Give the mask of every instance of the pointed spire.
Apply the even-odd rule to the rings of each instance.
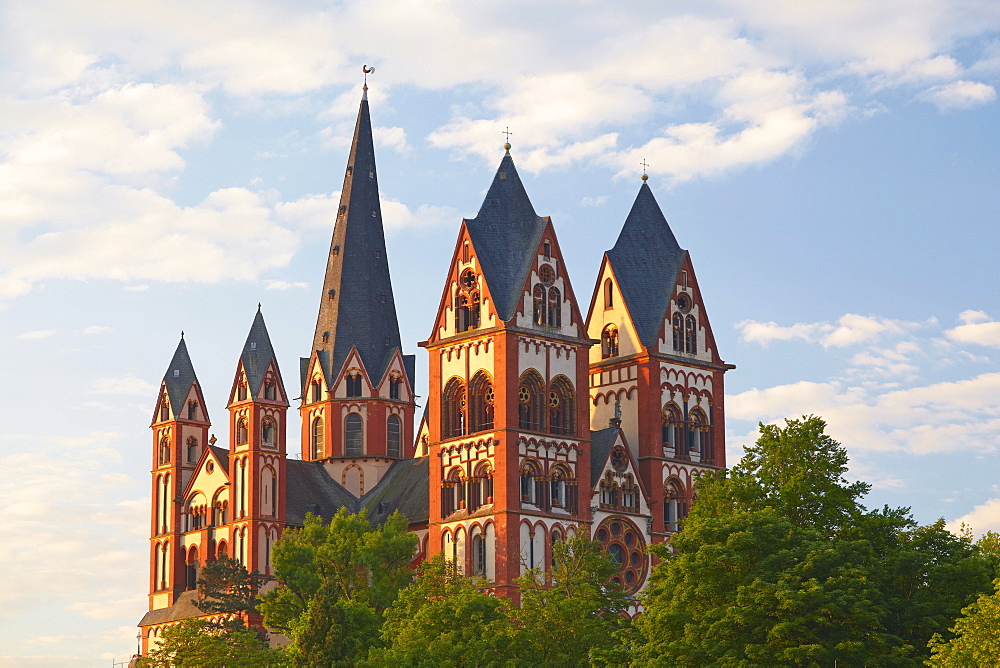
[[[366,95],[361,101],[330,250],[312,350],[319,351],[327,377],[331,382],[353,347],[357,348],[369,375],[376,376],[382,373],[393,348],[401,348],[398,324],[388,265],[380,206],[369,106]]]
[[[277,366],[274,352],[259,304],[240,358],[246,375],[251,397],[257,397],[268,367],[273,360]]]
[[[171,413],[175,419],[180,415],[180,410],[187,396],[192,384],[199,384],[182,334],[180,340],[166,372],[163,378],[163,382],[166,387],[169,399]]]
[[[520,299],[521,291],[533,261],[547,222],[545,218],[537,216],[514,165],[511,155],[507,151],[502,160],[477,216],[467,222],[467,228],[500,319],[506,321],[513,317]]]
[[[654,345],[666,312],[680,268],[688,253],[679,245],[646,180],[644,180],[613,249],[607,252],[625,302],[642,344],[648,346]]]

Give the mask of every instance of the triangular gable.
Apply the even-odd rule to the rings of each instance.
[[[702,294],[696,276],[690,256],[687,256],[682,264],[670,292],[670,297],[659,334],[659,338],[668,350],[672,347],[672,337],[673,333],[671,319],[671,315],[677,307],[677,298],[684,289],[680,287],[682,282],[682,272],[686,272],[688,287],[686,291],[697,308],[699,330],[703,329],[705,333],[705,346],[711,354],[713,361],[721,365],[722,361],[719,355]]]
[[[630,312],[624,300],[618,278],[605,252],[599,272],[586,321],[586,331],[589,337],[597,341],[601,340],[601,333],[606,325],[613,324],[619,329],[619,354],[623,355],[640,351],[642,344]],[[607,310],[604,306],[604,283],[608,278],[612,281],[614,296],[612,309],[614,322],[608,322],[606,318]],[[592,358],[601,359],[601,348],[594,348],[592,352]],[[623,342],[631,342],[631,345],[623,345]]]
[[[290,405],[284,386],[280,371],[276,360],[272,360],[265,369],[261,377],[261,382],[255,395],[251,395],[258,401],[263,401],[274,402],[286,406]],[[274,399],[266,399],[265,394],[266,387],[264,381],[269,374],[273,375],[276,394]]]
[[[239,400],[237,393],[241,385],[247,389],[247,398],[250,399],[254,395],[250,392],[249,383],[242,358],[237,365],[237,370],[232,384],[227,407],[231,406]]]
[[[220,448],[210,446],[205,448],[183,493],[182,497],[185,503],[189,497],[197,491],[202,491],[210,503],[217,492],[223,487],[230,482],[228,471],[228,452]]]
[[[413,388],[410,386],[405,363],[404,358],[400,351],[397,348],[389,359],[385,370],[378,382],[374,394],[379,396],[383,395],[383,389],[386,396],[388,393],[388,385],[394,373],[399,375],[400,378],[405,379],[405,397],[402,392],[399,400],[408,401],[413,401]]]
[[[370,377],[368,371],[365,367],[362,357],[357,349],[352,348],[348,353],[341,368],[332,385],[335,394],[336,389],[342,384],[350,371],[355,370],[360,373],[365,384],[367,391],[362,393],[363,396],[372,396],[375,386]]]
[[[619,427],[610,427],[596,432],[591,432],[592,441],[591,454],[591,488],[592,494],[598,492],[600,482],[605,476],[607,472],[611,471],[618,475],[626,475],[630,473],[640,488],[648,512],[651,501],[649,490],[639,473],[637,463],[630,448],[623,430]],[[613,465],[611,454],[616,450],[616,446],[620,446],[620,450],[624,450],[626,461],[624,468],[620,470]]]
[[[477,248],[468,231],[467,220],[463,219],[461,225],[437,311],[434,328],[429,338],[431,342],[457,334],[454,330],[454,320],[455,298],[461,274],[469,267],[478,276],[478,287],[482,312],[480,329],[495,326],[500,321],[488,282],[485,277]],[[466,243],[469,243],[469,261],[465,262],[463,258]]]

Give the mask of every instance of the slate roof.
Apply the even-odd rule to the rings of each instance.
[[[429,457],[396,461],[387,471],[377,486],[364,495],[360,501],[360,508],[367,509],[367,517],[372,524],[382,524],[396,509],[406,517],[410,523],[425,522],[429,519]]]
[[[523,288],[547,222],[546,218],[537,216],[529,199],[509,153],[504,156],[476,218],[466,221],[467,228],[500,320],[506,321],[512,318],[517,310]]]
[[[195,589],[184,592],[177,598],[172,606],[155,610],[151,610],[146,613],[138,624],[140,627],[177,621],[204,616],[208,614],[196,607],[193,602],[197,600],[198,593]]]
[[[625,302],[642,344],[648,347],[655,346],[681,267],[688,253],[679,246],[648,184],[643,182],[614,247],[607,254]]]
[[[327,521],[341,508],[347,508],[349,512],[358,512],[358,500],[342,486],[330,477],[320,462],[286,459],[286,524],[303,527],[306,514],[311,512]]]
[[[264,379],[266,371],[272,361],[277,365],[277,361],[259,305],[240,358],[247,377],[251,397],[257,397]],[[283,396],[285,388],[281,388]]]
[[[597,431],[591,431],[591,489],[597,486],[620,429],[617,427],[610,427]]]
[[[363,363],[370,376],[386,368],[386,361],[393,348],[402,348],[389,271],[379,199],[375,158],[368,101],[366,94],[361,102],[331,243],[312,350],[328,351],[331,355],[323,363],[328,382],[332,383],[353,347],[357,348]],[[328,333],[328,341],[323,341],[324,333]]]
[[[169,399],[171,413],[175,419],[180,417],[181,410],[192,384],[199,384],[182,334],[181,338],[168,368],[162,380],[166,387]],[[208,420],[207,409],[202,407],[206,420]]]
[[[212,451],[218,459],[225,472],[228,474],[229,468],[229,450],[225,448],[209,445]]]

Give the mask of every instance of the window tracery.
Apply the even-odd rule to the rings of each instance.
[[[345,454],[348,456],[361,456],[363,453],[363,423],[361,415],[357,413],[350,413],[345,420]]]
[[[520,429],[539,432],[544,429],[544,413],[545,399],[544,384],[538,372],[533,369],[527,369],[522,375],[519,381],[518,394],[518,425]]]
[[[549,431],[554,434],[561,435],[575,435],[575,395],[573,385],[566,376],[559,375],[551,382],[549,396]]]
[[[466,390],[464,382],[456,376],[451,378],[446,385],[442,397],[442,423],[441,427],[442,437],[446,439],[458,437],[464,435],[466,426],[465,420],[466,416]]]
[[[611,559],[618,567],[616,575],[612,577],[612,581],[620,585],[626,593],[632,594],[638,591],[646,577],[647,561],[645,550],[645,540],[635,524],[623,517],[610,517],[601,522],[594,534],[594,539],[601,543]]]
[[[475,375],[469,385],[469,433],[476,433],[494,429],[494,390],[492,380],[485,371],[480,370]]]
[[[662,423],[662,441],[663,453],[664,457],[682,458],[686,456],[684,444],[686,439],[683,420],[680,409],[674,403],[669,403],[663,408]]]

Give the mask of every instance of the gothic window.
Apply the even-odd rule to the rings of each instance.
[[[601,337],[602,347],[602,359],[607,359],[619,355],[619,339],[617,326],[610,324],[603,329]]]
[[[442,437],[446,439],[465,435],[466,394],[465,385],[459,377],[454,377],[446,384],[442,399],[442,423],[441,427]]]
[[[695,317],[693,315],[689,315],[685,318],[684,331],[684,348],[687,353],[697,353],[696,336],[696,330],[697,330]]]
[[[482,533],[478,533],[472,537],[472,574],[481,576],[485,575],[486,569],[486,543],[485,538]]]
[[[547,324],[552,327],[561,327],[561,307],[562,303],[560,291],[555,286],[548,289],[548,313]]]
[[[566,507],[567,503],[566,495],[567,485],[566,481],[568,477],[566,470],[561,466],[557,466],[552,469],[549,482],[551,507]]]
[[[669,403],[663,408],[662,423],[662,447],[664,456],[678,458],[686,455],[684,448],[685,438],[683,420],[680,409],[674,403]]]
[[[236,436],[236,443],[239,445],[248,443],[248,430],[246,418],[240,418],[237,423]]]
[[[321,384],[319,378],[313,380],[311,387],[311,401],[314,403],[321,401]]]
[[[350,413],[345,420],[345,454],[348,456],[361,456],[363,451],[363,422],[360,414],[356,413]]]
[[[401,457],[401,422],[398,416],[394,415],[390,415],[387,422],[387,456],[397,458]]]
[[[686,517],[687,511],[682,492],[682,487],[678,480],[671,478],[664,487],[664,514],[665,530],[669,532],[674,532],[680,530],[680,522]]]
[[[271,447],[275,447],[277,443],[277,426],[275,420],[272,418],[265,418],[262,422],[262,437],[263,445]]]
[[[573,385],[566,376],[559,375],[551,382],[549,396],[549,431],[554,434],[561,435],[575,435],[575,397]]]
[[[401,380],[398,376],[390,379],[389,384],[389,393],[390,399],[399,400],[400,398],[400,392]]]
[[[485,371],[480,370],[473,378],[469,386],[469,434],[494,429],[494,390],[491,378]]]
[[[546,291],[545,287],[540,284],[535,284],[533,291],[533,323],[536,325],[544,325],[545,321]]]
[[[456,332],[463,332],[478,328],[480,324],[480,296],[477,287],[477,277],[471,269],[467,269],[460,275],[459,282],[460,290],[455,298],[455,324]]]
[[[696,407],[689,415],[688,444],[689,451],[691,455],[698,455],[701,461],[707,461],[711,460],[712,456],[710,444],[710,429],[707,418],[702,410]]]
[[[268,400],[276,400],[276,386],[272,380],[268,379],[265,383],[264,394],[264,398]]]
[[[237,401],[243,401],[247,399],[247,391],[246,382],[245,378],[241,376],[238,380],[237,395]]]
[[[447,475],[442,484],[441,495],[441,499],[442,517],[447,517],[461,508],[464,508],[465,496],[465,488],[461,473],[461,469],[456,467],[451,470]]]
[[[198,404],[194,401],[190,401],[187,405],[188,413],[187,418],[190,420],[194,420],[198,419],[197,410]]]
[[[488,463],[483,463],[478,466],[474,475],[468,486],[468,501],[467,505],[470,512],[474,511],[483,505],[492,503],[493,489],[493,472]]]
[[[170,461],[170,449],[169,440],[167,437],[163,437],[160,442],[159,447],[159,457],[158,461],[160,465],[168,464]]]
[[[311,432],[311,445],[312,459],[317,460],[322,459],[324,455],[324,425],[322,417],[318,416],[312,421]]]
[[[189,463],[193,463],[197,460],[198,452],[198,442],[196,438],[192,436],[188,438],[186,442],[187,448],[187,460]]]
[[[538,372],[533,369],[529,369],[520,377],[518,392],[518,425],[520,429],[539,432],[543,430],[543,419],[546,397],[544,390],[544,384]]]
[[[672,346],[674,351],[683,351],[683,316],[679,313],[674,313],[672,320]]]
[[[542,483],[539,472],[535,464],[531,462],[527,462],[522,465],[519,476],[519,481],[521,498],[521,502],[537,505],[541,505],[540,496],[538,488]]]
[[[604,284],[604,308],[609,309],[613,307],[613,286],[612,281],[609,277]]]
[[[353,373],[355,374],[348,375],[346,381],[346,387],[347,397],[354,398],[362,396],[362,381],[360,373]]]

